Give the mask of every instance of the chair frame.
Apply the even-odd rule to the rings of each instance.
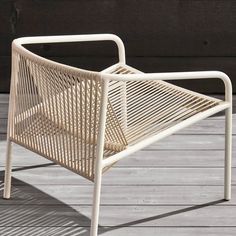
[[[101,108],[97,148],[97,157],[95,163],[95,173],[93,197],[93,205],[91,221],[91,227],[90,236],[96,236],[98,231],[98,224],[102,175],[102,171],[104,167],[107,167],[121,159],[147,146],[184,128],[194,123],[210,116],[220,111],[225,110],[225,151],[224,186],[224,200],[230,200],[231,196],[231,167],[232,145],[232,88],[230,79],[225,73],[218,71],[181,72],[162,73],[130,74],[125,75],[117,74],[108,74],[105,70],[101,72],[102,79],[102,90],[101,101],[103,105]],[[185,120],[178,124],[140,142],[106,159],[103,159],[103,153],[106,118],[107,107],[108,87],[109,80],[125,81],[146,80],[178,80],[201,79],[207,79],[209,78],[216,78],[222,80],[225,87],[225,103],[216,107],[211,108],[201,113],[197,114],[186,120]],[[27,44],[57,43],[91,41],[114,41],[118,47],[119,61],[118,65],[125,65],[126,63],[124,45],[120,38],[115,35],[109,34],[97,34],[93,35],[84,35],[62,36],[30,37],[20,38],[13,41],[14,45],[29,53],[22,45]],[[6,165],[5,175],[4,198],[10,198],[11,184],[11,179],[12,157],[11,152],[12,146],[12,142],[9,137],[10,129],[10,121],[13,103],[10,95],[10,97],[7,142]],[[59,63],[45,59],[43,59],[46,63],[50,62],[51,64],[58,65]],[[77,70],[78,69],[70,66],[64,65],[67,68],[71,70]],[[14,91],[10,90],[12,94]]]

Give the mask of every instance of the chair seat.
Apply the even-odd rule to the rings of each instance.
[[[160,80],[142,80],[138,81],[110,81],[109,86],[107,120],[106,124],[104,150],[104,159],[108,158],[143,140],[159,133],[211,108],[219,106],[226,102],[215,98],[194,92]],[[78,88],[82,87],[84,92],[86,87],[84,80],[76,85],[65,88],[55,95],[51,95],[50,99],[39,100],[40,102],[36,105],[27,105],[31,108],[17,115],[15,119],[15,134],[11,140],[37,153],[66,167],[71,170],[82,175],[84,172],[77,168],[82,165],[86,170],[84,177],[93,180],[93,159],[96,155],[97,139],[91,140],[89,137],[85,138],[85,133],[79,132],[85,123],[80,124],[80,120],[76,120],[76,116],[72,113],[81,110],[81,116],[86,116],[86,102],[76,103],[72,96],[76,96]],[[124,74],[143,73],[127,65],[122,66],[118,65],[103,70],[107,73],[118,74]],[[49,109],[52,100],[57,108],[56,110]],[[99,109],[100,104],[94,104],[89,107]],[[66,106],[60,106],[62,100]]]
[[[195,92],[183,88],[164,81],[158,80],[153,81],[149,80],[150,81],[126,81],[126,101],[127,123],[124,128],[123,128],[124,136],[129,146],[137,143],[150,136],[155,135],[199,113],[201,113],[211,108],[221,105],[226,102],[221,100]],[[105,72],[115,74],[124,74],[143,73],[129,66],[119,66],[116,68],[107,69]],[[110,102],[115,108],[118,99],[117,95],[112,96],[112,94],[117,94],[116,86],[120,83],[115,81],[110,85],[111,89]],[[119,119],[123,127],[124,127],[124,120],[121,116]],[[118,108],[113,109],[115,110],[119,114]],[[121,89],[118,85],[117,89]]]
[[[152,81],[129,81],[125,82],[115,81],[111,81],[109,87],[109,98],[108,114],[106,130],[106,138],[104,148],[107,157],[125,149],[149,137],[157,134],[197,114],[225,103],[224,101],[215,98],[191,91],[161,80]],[[28,145],[30,147],[36,143],[45,143],[48,147],[50,144],[49,140],[55,140],[55,146],[58,135],[67,143],[67,139],[73,139],[75,143],[81,142],[80,136],[78,136],[77,127],[78,122],[73,124],[69,117],[73,117],[73,112],[77,108],[65,110],[63,106],[58,106],[60,116],[57,122],[52,119],[56,114],[49,110],[48,99],[35,107],[17,116],[16,133],[15,142],[27,144],[26,140],[35,139],[39,141]],[[143,73],[129,66],[125,65],[109,69],[103,70],[108,73],[117,74],[122,74]],[[65,99],[68,104],[71,103],[71,95],[75,94],[76,87],[70,88],[69,97],[65,97],[63,92],[56,95],[58,101]],[[126,116],[122,111],[124,108],[122,101],[122,90],[124,85],[126,90],[125,109]],[[83,140],[84,143],[88,143],[88,150],[91,143],[90,140]],[[30,121],[27,126],[24,125],[26,117]],[[71,147],[68,147],[67,153],[69,153]],[[79,104],[74,104],[74,106],[79,106]],[[44,153],[40,152],[41,156]]]

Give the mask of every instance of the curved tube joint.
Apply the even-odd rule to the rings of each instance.
[[[44,36],[24,37],[13,40],[13,44],[21,48],[23,44],[33,44],[54,43],[59,43],[74,42],[103,41],[114,41],[116,44],[118,48],[119,58],[119,62],[123,64],[125,64],[125,48],[123,43],[121,39],[117,36],[113,34],[89,34],[85,35],[71,35],[51,36]]]

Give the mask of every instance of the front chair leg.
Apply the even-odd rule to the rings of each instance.
[[[10,198],[11,192],[11,180],[12,158],[11,152],[12,150],[12,144],[10,140],[8,138],[7,142],[6,159],[5,175],[4,182],[4,189],[3,198],[8,199]]]
[[[230,200],[231,198],[231,167],[232,149],[232,106],[225,111],[225,159],[224,184],[224,196],[225,200]]]
[[[96,175],[94,183],[93,201],[93,206],[91,220],[90,236],[97,236],[98,232],[98,226],[99,212],[100,204],[101,186],[102,173],[101,169],[98,169]]]

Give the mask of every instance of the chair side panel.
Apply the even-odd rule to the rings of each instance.
[[[11,92],[14,94],[14,106],[12,106],[10,129],[10,139],[15,142],[79,174],[91,180],[94,180],[94,165],[96,157],[96,146],[97,142],[99,118],[101,103],[101,78],[99,73],[88,73],[82,72],[75,75],[59,69],[51,67],[27,57],[19,51],[13,51],[13,68],[14,72],[12,77],[14,86]]]

